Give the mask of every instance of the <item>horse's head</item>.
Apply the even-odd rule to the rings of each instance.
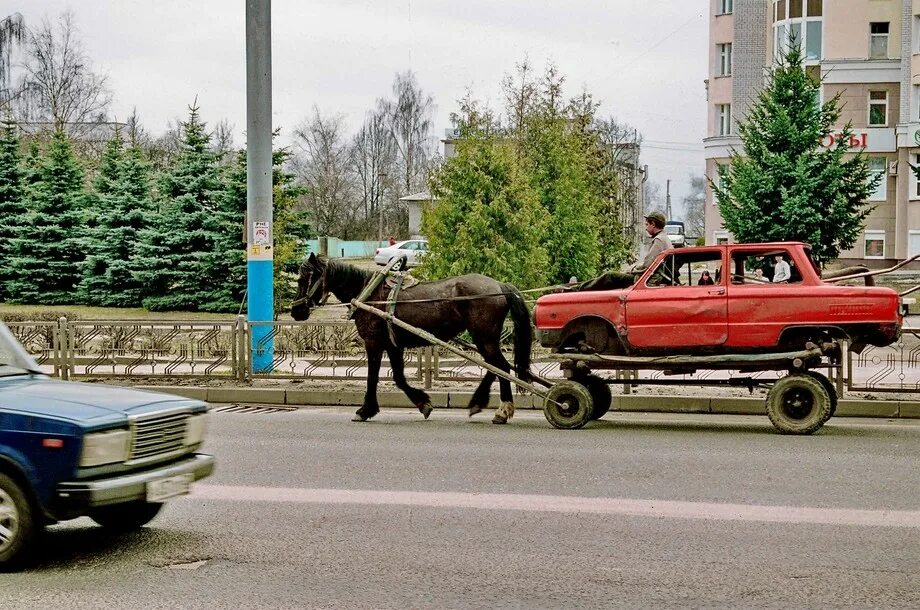
[[[291,306],[291,316],[298,321],[307,320],[313,308],[320,306],[328,296],[326,281],[328,262],[323,258],[318,258],[312,252],[307,259],[300,266],[298,281],[298,289],[296,297]]]

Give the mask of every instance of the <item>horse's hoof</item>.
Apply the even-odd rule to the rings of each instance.
[[[493,417],[492,422],[494,424],[506,424],[508,420],[503,416],[497,414]]]
[[[476,405],[469,407],[469,417],[471,417],[481,412],[484,409],[480,406]]]
[[[356,415],[350,420],[353,422],[366,422],[368,418],[364,417],[360,415]]]
[[[422,413],[425,419],[428,419],[430,415],[433,410],[433,407],[430,402],[422,404],[418,408],[421,414]]]

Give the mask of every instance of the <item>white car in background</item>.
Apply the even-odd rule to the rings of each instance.
[[[404,254],[406,255],[407,267],[411,268],[421,264],[424,255],[428,250],[428,244],[427,240],[421,239],[412,239],[398,242],[391,246],[379,248],[375,251],[374,261],[379,265],[386,265],[394,258]]]

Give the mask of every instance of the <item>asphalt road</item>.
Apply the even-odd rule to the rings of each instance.
[[[580,431],[553,430],[537,412],[518,413],[510,426],[492,426],[486,412],[471,421],[458,411],[436,411],[428,422],[409,410],[388,410],[366,425],[348,422],[352,409],[310,409],[287,413],[214,413],[207,449],[219,458],[216,476],[196,485],[194,495],[173,501],[149,527],[127,536],[109,536],[86,519],[55,526],[43,540],[37,565],[19,574],[0,575],[0,608],[383,608],[800,607],[917,608],[920,599],[920,421],[833,419],[813,437],[779,436],[764,416],[612,415]]]

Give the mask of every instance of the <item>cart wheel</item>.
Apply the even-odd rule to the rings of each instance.
[[[612,402],[612,394],[609,386],[604,379],[597,375],[589,374],[585,375],[580,375],[574,378],[575,381],[585,386],[588,390],[591,396],[593,405],[592,409],[591,420],[596,420],[602,418],[610,409]]]
[[[766,407],[769,419],[777,429],[786,434],[811,434],[820,428],[830,416],[831,400],[823,384],[813,376],[801,374],[792,374],[778,380],[767,394]]]
[[[828,418],[832,417],[835,413],[838,402],[838,396],[834,384],[824,375],[815,371],[808,370],[803,372],[803,373],[820,381],[827,392],[830,399],[830,410]]]
[[[562,381],[555,384],[548,390],[544,405],[544,414],[547,420],[555,427],[561,429],[577,429],[583,427],[591,418],[593,410],[592,396],[588,389],[582,384],[572,381]]]

